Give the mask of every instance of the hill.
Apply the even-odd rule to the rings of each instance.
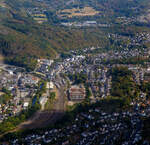
[[[88,0],[84,1],[80,0],[48,0],[2,0],[0,3],[0,51],[5,57],[8,63],[26,67],[30,70],[34,68],[36,63],[36,59],[40,57],[42,58],[44,57],[55,58],[58,54],[68,50],[77,49],[81,49],[94,46],[100,48],[101,50],[112,49],[118,46],[114,45],[112,48],[111,42],[108,36],[109,33],[118,33],[125,34],[127,33],[131,35],[143,31],[150,31],[148,27],[149,25],[149,11],[150,7],[148,4],[148,0],[144,0],[124,1],[118,0],[114,1],[110,0],[92,0]],[[95,21],[99,24],[95,26],[85,27],[67,27],[61,26],[62,22],[68,23],[72,22],[79,23],[77,22],[83,23],[88,20],[89,21]],[[125,20],[132,19],[133,16],[137,20],[127,25],[122,25]],[[109,25],[109,27],[100,27],[100,23]]]

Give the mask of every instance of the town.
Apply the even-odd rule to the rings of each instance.
[[[142,141],[141,130],[142,132],[142,124],[140,118],[143,114],[143,110],[139,107],[137,108],[136,106],[136,111],[128,111],[108,113],[104,112],[102,108],[98,107],[94,107],[94,108],[89,109],[84,112],[80,112],[72,122],[67,126],[61,129],[62,128],[56,128],[48,130],[44,132],[42,131],[38,134],[33,133],[21,139],[21,142],[17,139],[12,140],[12,144],[26,143],[29,144],[60,144],[64,145],[75,144],[79,145],[90,144],[98,144],[102,145],[107,144],[114,144],[119,142],[120,141],[118,140],[123,141],[122,145],[127,145],[131,144],[133,145],[141,141],[141,145],[149,145],[148,141],[146,140]],[[149,116],[149,108],[147,108],[147,112],[143,115],[148,116]]]
[[[96,48],[92,47],[83,50],[83,54],[79,54],[75,51],[70,51],[71,56],[68,57],[59,61],[49,60],[43,59],[39,59],[37,67],[32,74],[26,72],[20,68],[9,66],[1,67],[1,76],[0,85],[1,89],[6,88],[14,97],[9,100],[11,103],[8,102],[4,105],[2,100],[0,108],[2,114],[0,118],[2,121],[8,117],[8,116],[15,115],[20,112],[24,109],[28,108],[28,106],[37,89],[38,81],[39,83],[41,77],[49,81],[51,88],[55,86],[59,89],[63,85],[69,84],[66,91],[69,91],[68,101],[72,102],[81,101],[85,99],[85,86],[81,84],[74,86],[74,83],[72,79],[70,79],[69,75],[80,74],[84,74],[87,78],[87,83],[90,84],[89,87],[91,94],[90,99],[94,102],[99,99],[104,98],[110,95],[111,85],[111,76],[108,76],[108,71],[112,68],[116,66],[123,66],[128,67],[128,69],[134,72],[135,82],[140,83],[141,81],[148,80],[147,74],[150,73],[150,65],[148,61],[145,68],[140,64],[113,64],[105,63],[105,60],[109,61],[127,58],[133,58],[137,56],[144,58],[148,58],[150,54],[149,50],[144,48],[140,50],[136,49],[125,49],[121,51],[116,51],[118,50],[105,52],[93,56],[90,52],[95,51]],[[141,42],[141,43],[145,43],[142,41],[150,41],[150,35],[145,32],[141,34],[137,34],[136,38],[132,39],[131,44],[127,45],[130,47],[132,45],[136,45]],[[120,36],[116,35],[109,34],[108,38],[109,37],[114,37],[120,39]],[[1,92],[1,95],[4,95],[4,92]],[[73,100],[70,96],[74,96]],[[80,99],[78,98],[80,95]]]
[[[133,73],[134,82],[139,85],[143,82],[147,82],[150,74],[150,63],[147,61],[144,65],[137,62],[136,64],[128,63],[120,63],[113,60],[117,60],[140,57],[147,60],[149,57],[150,53],[149,49],[144,48],[140,49],[124,49],[120,51],[115,50],[106,52],[94,53],[98,48],[93,47],[87,48],[80,52],[72,50],[70,51],[68,56],[59,58],[58,60],[40,59],[37,60],[37,66],[33,72],[26,72],[25,69],[13,66],[2,64],[0,68],[1,69],[0,76],[1,98],[8,96],[8,100],[1,100],[0,109],[0,122],[6,121],[8,117],[17,116],[24,110],[28,110],[29,104],[32,104],[33,98],[36,94],[39,82],[42,80],[46,81],[46,93],[39,97],[39,102],[43,111],[48,100],[49,94],[49,90],[52,90],[56,92],[59,91],[64,93],[62,97],[66,97],[62,105],[71,106],[84,102],[87,98],[90,99],[90,103],[96,103],[110,96],[111,96],[112,82],[112,75],[109,73],[112,68],[119,67],[125,67]],[[124,145],[135,144],[140,141],[142,141],[143,145],[149,145],[148,141],[142,139],[141,132],[142,128],[141,117],[149,117],[149,105],[146,101],[146,93],[141,91],[140,92],[139,97],[141,101],[132,100],[131,105],[135,109],[126,111],[112,112],[102,111],[103,109],[99,107],[94,107],[93,109],[89,109],[85,112],[80,112],[72,123],[62,129],[57,129],[57,128],[36,134],[29,135],[21,139],[21,142],[29,144],[43,143],[60,144],[66,145],[67,144],[72,144],[74,139],[79,142],[75,143],[79,145],[86,144],[91,144],[94,142],[101,144],[115,144],[117,138],[121,136]],[[128,45],[128,47],[149,41],[150,41],[149,34],[144,33],[142,34],[137,34]],[[19,144],[20,140],[16,139],[11,141],[12,144]],[[111,34],[107,37],[114,37],[120,39],[120,36]],[[143,109],[141,106],[144,103],[147,107]],[[129,119],[129,122],[125,121]]]
[[[0,3],[0,144],[5,145],[43,145],[47,144],[54,145],[150,145],[150,60],[150,0],[58,0],[1,0]]]

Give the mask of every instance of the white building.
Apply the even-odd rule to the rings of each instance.
[[[23,106],[25,108],[27,108],[29,106],[29,102],[25,102]]]
[[[46,88],[49,89],[53,89],[54,87],[54,83],[52,82],[47,82]]]
[[[43,110],[46,103],[48,99],[48,98],[44,96],[42,97],[41,97],[39,101],[41,105],[41,109]]]

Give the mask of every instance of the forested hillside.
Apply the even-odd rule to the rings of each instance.
[[[86,1],[78,0],[49,0],[51,1],[45,0],[2,0],[0,3],[0,51],[5,57],[7,61],[12,64],[16,64],[22,66],[27,66],[30,64],[29,69],[33,68],[36,63],[36,58],[42,57],[46,57],[55,58],[59,53],[73,49],[81,49],[94,46],[104,50],[107,49],[112,49],[116,47],[115,45],[112,47],[110,38],[108,36],[109,33],[123,33],[134,34],[141,31],[143,29],[147,31],[148,30],[148,23],[146,24],[138,25],[134,24],[125,26],[118,23],[118,17],[138,16],[142,14],[146,14],[149,8],[148,4],[148,0],[140,0],[130,1],[114,0],[116,1],[108,0],[84,0]],[[64,27],[60,25],[61,22],[84,21],[88,20],[95,20],[100,23],[103,22],[111,26],[107,28],[97,26],[91,27]],[[78,10],[72,17],[68,18],[65,12],[65,17],[61,17],[63,12],[67,11],[73,8],[78,8]],[[91,16],[90,12],[86,12],[86,14],[84,17],[83,11],[84,7],[91,8],[96,13]],[[79,13],[79,11],[82,11],[80,15],[83,14],[82,18],[75,15]],[[135,25],[133,30],[132,25]],[[40,21],[44,22],[39,24]],[[134,10],[136,7],[136,11]]]

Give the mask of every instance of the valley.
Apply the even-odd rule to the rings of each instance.
[[[0,3],[0,98],[0,143],[11,145],[27,144],[78,145],[150,145],[150,140],[147,134],[149,134],[149,127],[148,123],[150,115],[150,22],[150,4],[149,0],[60,0],[1,0]]]

